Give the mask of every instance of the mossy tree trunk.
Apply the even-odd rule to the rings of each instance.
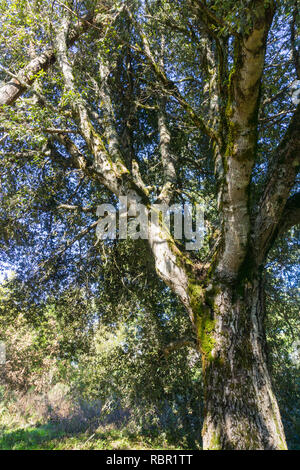
[[[204,295],[205,300],[200,300],[199,311],[196,315],[197,336],[202,357],[204,386],[205,418],[203,428],[203,448],[212,450],[227,449],[286,449],[285,437],[277,402],[273,392],[267,365],[264,325],[264,307],[262,283],[256,279],[251,282],[244,282],[239,288],[221,284],[208,286]]]
[[[287,449],[285,437],[278,406],[272,387],[270,375],[268,370],[264,321],[265,316],[264,288],[259,269],[248,266],[245,272],[241,271],[238,277],[229,282],[226,277],[221,280],[216,269],[204,278],[197,275],[197,268],[185,259],[170,241],[160,239],[161,231],[153,229],[151,243],[158,274],[177,294],[186,307],[195,330],[198,348],[201,354],[204,392],[204,404],[205,412],[203,430],[203,448],[211,450],[233,449],[244,450],[256,449],[265,450],[282,450]]]

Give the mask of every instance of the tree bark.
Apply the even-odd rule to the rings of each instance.
[[[268,372],[264,326],[264,317],[265,311],[263,285],[258,275],[251,281],[243,282],[239,285],[231,286],[213,283],[204,290],[194,284],[192,295],[192,302],[195,315],[198,344],[202,355],[205,413],[203,429],[203,448],[207,450],[273,450],[286,450],[287,447],[279,410],[272,388],[270,376]]]

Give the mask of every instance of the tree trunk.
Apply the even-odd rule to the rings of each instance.
[[[202,434],[204,449],[217,450],[224,449],[247,450],[254,449],[269,450],[273,449],[282,450],[287,449],[281,418],[276,399],[272,390],[270,377],[267,367],[264,326],[264,311],[263,288],[261,282],[256,277],[254,281],[243,281],[240,286],[230,286],[211,284],[204,291],[193,284],[191,292],[192,304],[195,315],[198,342],[202,354],[204,387],[205,416]]]
[[[267,365],[266,344],[264,325],[265,311],[264,288],[260,273],[255,267],[245,266],[240,272],[235,281],[228,281],[225,273],[224,277],[227,281],[221,281],[218,274],[212,274],[213,268],[211,264],[210,278],[198,279],[195,267],[183,257],[170,238],[162,239],[162,229],[152,223],[150,230],[150,246],[155,259],[157,273],[179,297],[186,308],[196,332],[198,345],[202,358],[205,414],[203,429],[203,449],[220,449],[248,450],[256,449],[267,450],[275,449],[282,450],[287,449],[285,437],[278,406],[272,387]]]

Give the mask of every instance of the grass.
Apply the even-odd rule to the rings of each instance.
[[[128,410],[116,409],[108,413],[103,413],[99,401],[89,402],[82,401],[74,402],[56,386],[53,393],[45,396],[34,392],[25,394],[16,393],[1,397],[0,392],[0,450],[158,450],[188,450],[200,448],[198,433],[192,440],[190,434],[184,431],[182,423],[172,422],[163,422],[163,426],[156,423],[142,428]]]
[[[87,432],[70,435],[65,434],[52,424],[49,424],[40,426],[21,428],[13,430],[6,430],[0,431],[0,450],[173,450],[186,448],[183,442],[179,445],[169,442],[165,434],[157,437],[145,436],[131,432],[126,429],[120,430],[111,426],[103,427],[99,427],[95,432]]]

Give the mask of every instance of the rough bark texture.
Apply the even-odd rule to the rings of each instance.
[[[221,284],[209,286],[205,292],[205,302],[199,305],[200,313],[197,324],[199,346],[203,360],[203,368],[205,403],[205,419],[203,429],[203,448],[212,450],[225,449],[247,450],[252,449],[287,449],[279,410],[273,391],[267,365],[263,320],[264,316],[264,305],[262,287],[258,279],[241,287],[238,292],[230,287]]]

